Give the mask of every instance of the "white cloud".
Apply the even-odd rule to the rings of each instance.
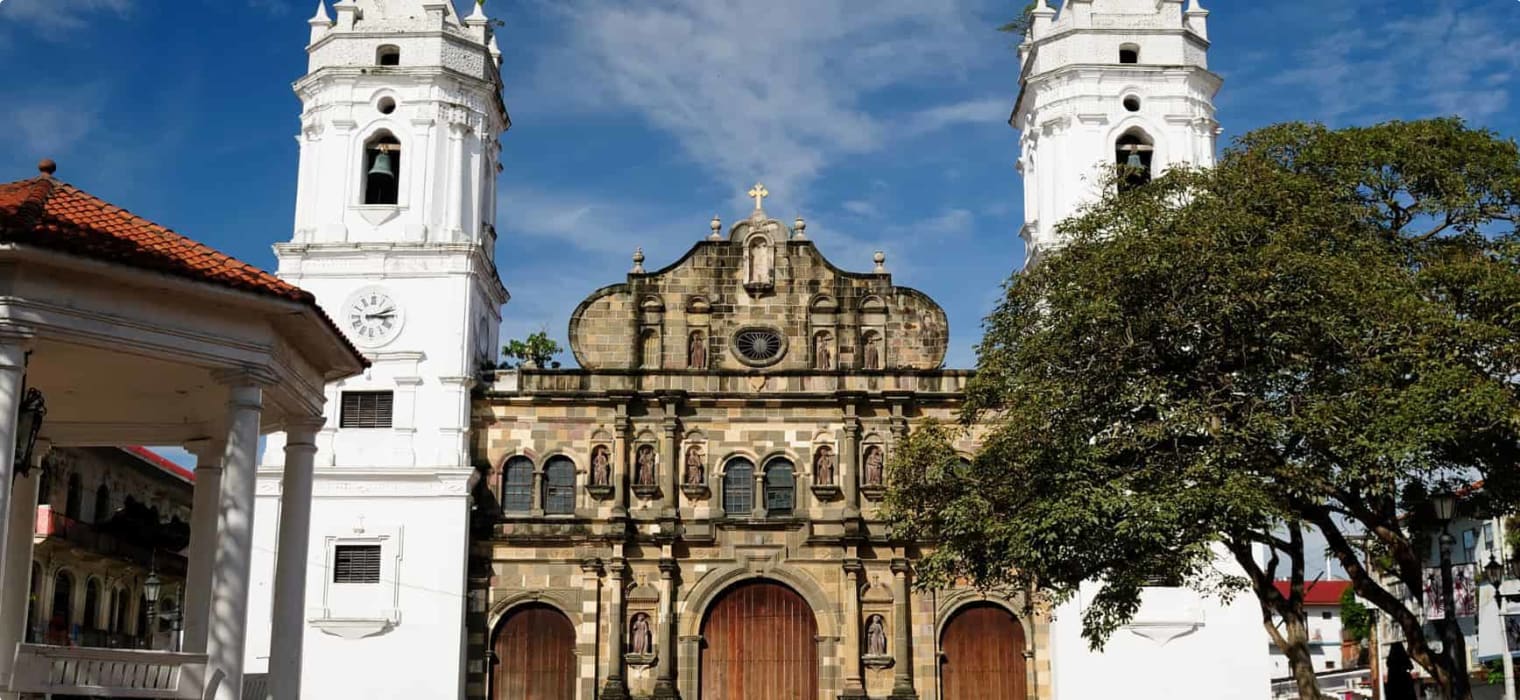
[[[560,0],[549,7],[561,13],[568,36],[562,50],[545,55],[538,80],[540,92],[569,96],[578,108],[605,111],[610,107],[631,110],[648,124],[675,137],[686,157],[731,182],[763,180],[777,196],[799,201],[805,185],[839,158],[880,149],[894,126],[887,117],[862,106],[873,92],[930,75],[951,81],[967,61],[987,47],[985,22],[967,11],[968,0],[879,0],[867,6],[855,0],[664,0],[634,4],[577,0]],[[918,118],[924,129],[965,119],[960,104]]]
[[[67,153],[73,146],[83,141],[99,124],[101,92],[92,87],[28,95],[0,108],[0,143],[11,142],[12,147],[40,156],[53,157]]]
[[[906,122],[908,133],[921,134],[961,125],[972,124],[984,126],[1006,123],[1013,106],[1013,96],[972,99],[931,108],[911,115]]]
[[[93,19],[91,15],[98,12],[110,12],[119,16],[124,15],[131,9],[132,0],[11,0],[0,5],[0,23],[23,23],[31,26],[45,38],[52,40],[64,39],[63,32],[82,28]]]
[[[1520,68],[1520,42],[1513,41],[1514,3],[1487,5],[1446,0],[1411,5],[1412,11],[1401,11],[1370,0],[1350,0],[1333,13],[1323,14],[1321,6],[1304,6],[1294,11],[1314,15],[1301,26],[1322,28],[1322,34],[1309,38],[1304,48],[1252,64],[1286,66],[1272,74],[1252,65],[1241,72],[1242,94],[1257,98],[1282,97],[1282,89],[1308,103],[1309,114],[1295,116],[1320,119],[1333,123],[1455,114],[1479,121],[1510,109],[1513,97],[1508,81],[1494,76],[1508,76]],[[1273,36],[1268,29],[1261,36]]]

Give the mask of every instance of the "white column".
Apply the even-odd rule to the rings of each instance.
[[[314,438],[325,422],[320,416],[286,424],[287,437],[280,502],[280,516],[273,597],[272,641],[269,675],[272,700],[295,700],[300,697],[303,638],[305,627],[305,599],[312,500],[314,459],[317,449]]]
[[[202,653],[206,652],[208,621],[211,603],[212,573],[218,535],[218,518],[225,446],[221,440],[201,439],[186,443],[185,448],[197,457],[191,517],[191,536],[189,547],[183,617],[183,651],[191,653]]]
[[[262,388],[246,379],[231,386],[228,408],[227,433],[217,541],[213,559],[211,612],[208,625],[208,680],[217,683],[215,700],[241,700],[251,563],[256,474],[255,462],[262,410]]]
[[[9,542],[8,537],[13,479],[18,416],[22,398],[26,360],[26,347],[14,338],[0,339],[0,543]],[[4,557],[0,557],[0,580],[4,580],[3,574],[7,568],[9,552]],[[16,563],[17,566],[30,567],[30,561]]]
[[[11,495],[9,526],[4,544],[3,557],[25,563],[7,567],[0,582],[0,700],[11,700],[20,696],[5,691],[14,675],[15,649],[25,639],[35,523],[40,468],[49,447],[46,441],[39,439],[32,455],[32,468],[27,476],[16,476]]]

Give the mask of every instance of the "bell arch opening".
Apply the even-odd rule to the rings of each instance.
[[[401,148],[399,140],[388,131],[379,131],[365,143],[363,180],[364,184],[364,205],[397,205],[399,196],[399,177],[401,161]]]
[[[1115,147],[1115,162],[1118,173],[1118,186],[1121,192],[1148,184],[1153,176],[1153,157],[1155,149],[1154,140],[1142,130],[1137,127],[1127,131],[1117,139]]]

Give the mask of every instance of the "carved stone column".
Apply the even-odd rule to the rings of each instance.
[[[889,696],[890,700],[916,700],[917,696],[914,688],[912,658],[910,643],[911,618],[908,580],[909,566],[907,559],[894,559],[891,563],[891,569],[894,575],[893,584],[893,592],[895,607],[894,640],[893,650],[895,674],[893,688]]]
[[[626,562],[621,558],[613,558],[608,565],[608,574],[610,582],[608,594],[609,608],[608,659],[606,660],[607,678],[600,695],[601,700],[626,700],[629,696],[623,672],[624,640],[626,636],[623,626],[624,622],[623,598],[626,590],[625,582]]]
[[[861,663],[861,649],[860,632],[861,626],[859,597],[864,567],[858,559],[846,559],[843,566],[848,587],[843,600],[845,622],[844,627],[844,687],[839,700],[864,700],[867,696],[864,688]]]
[[[662,558],[659,563],[662,581],[661,600],[658,629],[659,636],[656,644],[657,662],[657,678],[652,697],[658,700],[679,700],[680,696],[674,680],[675,628],[674,622],[676,591],[675,575],[678,569],[677,561],[672,558]]]
[[[680,485],[679,450],[680,426],[675,414],[675,404],[666,404],[667,416],[662,420],[661,465],[663,480],[661,502],[661,516],[672,518],[677,516],[679,505]]]
[[[850,518],[858,517],[860,513],[859,483],[860,479],[859,452],[861,429],[853,404],[847,404],[840,458],[837,468],[837,478],[843,486],[845,501],[845,517]]]
[[[630,452],[632,425],[627,412],[627,403],[621,401],[616,404],[615,433],[613,453],[614,471],[612,481],[614,488],[614,496],[613,517],[626,517],[628,513],[628,495]]]

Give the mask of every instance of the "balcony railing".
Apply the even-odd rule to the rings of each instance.
[[[100,649],[23,644],[18,646],[14,678],[10,690],[16,692],[83,696],[88,697],[190,699],[201,697],[205,681],[206,655],[153,651]]]
[[[81,522],[53,509],[49,505],[38,506],[34,534],[40,538],[54,537],[75,545],[84,550],[135,564],[144,568],[155,568],[162,575],[181,578],[185,575],[186,563],[182,556],[165,550],[157,550],[100,530],[92,525]]]

